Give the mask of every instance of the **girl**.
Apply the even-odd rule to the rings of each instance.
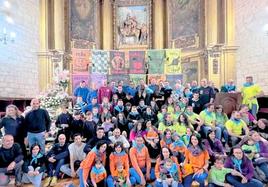
[[[163,134],[163,136],[160,142],[161,147],[168,146],[166,147],[170,148],[173,142],[172,135],[172,133],[170,129],[166,129]]]
[[[41,149],[40,145],[36,144],[33,144],[30,149],[30,151],[31,155],[26,159],[22,167],[23,172],[22,181],[24,183],[31,183],[35,186],[33,187],[41,187],[41,185],[42,177],[46,169],[45,162],[45,156],[41,153]]]
[[[187,117],[184,113],[182,114],[178,117],[177,121],[174,125],[172,129],[181,137],[185,136],[187,131],[187,128],[192,128],[190,129],[194,130],[192,126],[191,127],[188,121]]]
[[[129,135],[129,133],[128,122],[123,112],[120,112],[117,116],[116,125],[121,131],[122,133],[125,132],[127,133],[127,138]]]
[[[138,121],[140,122],[135,123],[134,127],[130,132],[129,141],[131,142],[135,140],[136,136],[139,136],[137,135],[144,137],[146,133],[146,132],[143,126],[143,122],[142,122]]]

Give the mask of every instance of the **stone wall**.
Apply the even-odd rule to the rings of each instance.
[[[38,71],[38,58],[37,53],[39,49],[39,0],[15,0],[13,1],[9,1],[11,6],[7,9],[11,16],[14,20],[14,24],[7,23],[5,19],[5,15],[0,14],[0,33],[2,32],[2,28],[6,27],[7,31],[12,31],[16,33],[15,43],[4,44],[0,41],[0,98],[29,98],[34,97],[38,94],[39,90]]]
[[[237,72],[237,81],[239,89],[244,82],[245,76],[250,75],[254,76],[254,81],[262,87],[266,95],[268,94],[268,34],[264,30],[265,25],[268,24],[268,1],[262,0],[235,0],[235,31],[236,43],[239,47],[238,51],[236,68]]]

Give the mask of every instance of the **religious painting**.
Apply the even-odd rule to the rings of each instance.
[[[129,51],[129,67],[130,65],[129,72],[131,74],[144,74],[146,73],[145,60],[145,51]]]
[[[125,58],[125,52],[123,51],[110,51],[110,73],[111,75],[116,74],[126,74],[128,73],[128,69],[126,68],[128,68]]]
[[[203,5],[203,1],[199,0],[168,0],[167,3],[168,30],[168,46],[174,48],[199,48],[200,44],[200,40],[202,31],[202,24],[203,20],[201,19],[205,16],[202,16],[203,12],[202,9]]]
[[[71,0],[69,1],[70,5],[70,36],[71,40],[85,41],[92,42],[99,46],[99,42],[100,34],[99,30],[100,20],[99,21],[100,15],[99,0]]]
[[[80,72],[88,73],[91,66],[91,62],[90,58],[91,52],[89,49],[77,49],[73,48],[72,51],[72,59],[73,73],[82,73]]]
[[[81,81],[85,81],[88,86],[89,84],[90,77],[88,73],[82,73],[78,74],[72,74],[72,91],[73,89],[72,94],[75,89],[76,88],[78,87]]]
[[[151,47],[151,36],[152,38],[151,29],[151,0],[115,0],[114,5],[114,49],[131,49],[136,48],[141,49],[147,49]]]
[[[192,82],[194,80],[198,81],[198,68],[199,64],[198,60],[188,60],[190,61],[186,61],[182,62],[182,68],[183,82],[186,83]]]

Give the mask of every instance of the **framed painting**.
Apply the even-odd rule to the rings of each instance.
[[[168,34],[168,47],[170,48],[195,49],[200,48],[203,36],[204,30],[203,32],[204,15],[203,17],[204,12],[203,9],[204,5],[204,1],[200,0],[168,0],[167,2]]]
[[[193,81],[194,80],[199,81],[200,79],[200,58],[198,57],[194,57],[190,58],[187,58],[182,61],[182,77],[183,83],[189,83]]]
[[[152,28],[151,23],[152,15],[152,5],[151,0],[115,0],[113,9],[114,25],[114,49],[147,49],[151,48],[152,44]]]
[[[91,47],[92,49],[94,45],[96,47],[98,48],[100,44],[100,0],[69,0],[69,15],[70,13],[69,20],[69,30],[70,40],[75,44],[71,44],[76,46],[76,48],[86,48]]]

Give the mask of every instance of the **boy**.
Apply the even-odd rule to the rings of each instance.
[[[179,178],[178,169],[176,163],[174,163],[172,159],[166,159],[164,165],[164,166],[161,172],[160,176],[162,180],[163,187],[167,187],[171,186],[172,187],[176,187],[178,186]]]
[[[96,159],[95,164],[92,169],[90,173],[91,182],[94,187],[101,187],[105,186],[105,179],[107,178],[107,174],[105,169],[101,161],[102,160],[97,160]]]

